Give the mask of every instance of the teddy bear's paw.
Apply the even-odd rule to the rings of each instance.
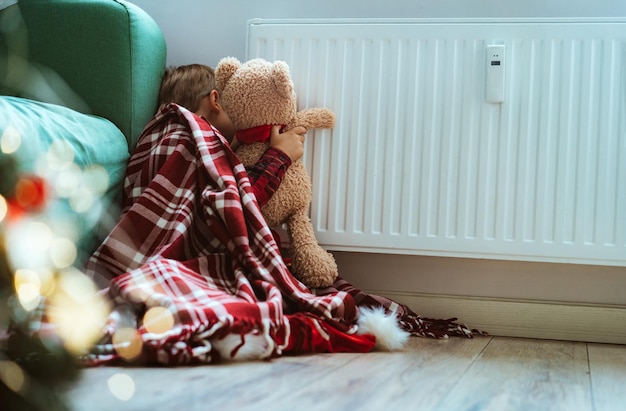
[[[331,286],[335,281],[338,276],[338,269],[333,256],[322,248],[316,245],[311,247],[304,247],[299,249],[297,253],[293,255],[292,262],[294,275],[309,288],[325,288]]]
[[[321,277],[319,273],[315,273],[309,277],[305,274],[301,275],[296,275],[297,278],[306,286],[311,289],[321,289],[329,287],[333,284],[335,280],[331,277],[326,276],[322,276]]]

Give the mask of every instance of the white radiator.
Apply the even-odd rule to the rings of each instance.
[[[308,133],[305,161],[313,180],[314,191],[311,215],[319,242],[326,248],[336,250],[505,259],[626,266],[626,19],[591,19],[423,20],[419,19],[281,20],[253,19],[248,24],[247,58],[283,59],[290,65],[301,107],[325,106],[337,113],[336,129]],[[493,68],[486,50],[489,45],[503,45],[503,103],[486,102],[486,70]]]

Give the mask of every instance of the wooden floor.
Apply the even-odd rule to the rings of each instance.
[[[209,410],[386,410],[450,410],[457,411],[558,410],[575,411],[579,410],[612,411],[626,409],[626,346],[497,337],[479,337],[472,339],[452,338],[448,340],[412,338],[404,351],[395,353],[333,354],[281,358],[268,362],[239,363],[191,367],[163,368],[102,367],[83,370],[80,380],[65,392],[68,405],[75,411],[120,410],[172,410],[176,411]]]

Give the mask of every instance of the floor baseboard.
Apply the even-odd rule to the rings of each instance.
[[[528,300],[516,300],[408,293],[368,290],[367,292],[387,297],[399,303],[407,305],[422,317],[435,318],[444,318],[457,317],[459,322],[471,328],[485,331],[491,335],[500,336],[621,344],[626,344],[626,306],[590,305]]]

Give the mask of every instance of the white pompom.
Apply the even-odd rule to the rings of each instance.
[[[370,334],[376,336],[376,343],[375,348],[382,351],[396,351],[401,349],[405,346],[410,334],[401,328],[396,317],[393,313],[386,314],[384,308],[370,308],[360,307],[359,316],[357,320],[359,334]]]

